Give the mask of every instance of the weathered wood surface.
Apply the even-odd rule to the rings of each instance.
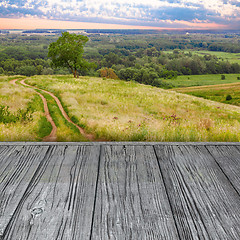
[[[230,181],[231,183],[239,194],[240,196],[240,149],[235,146],[214,146],[216,147],[211,146],[207,146],[207,148],[212,155],[215,159],[224,173]]]
[[[33,176],[39,165],[43,159],[49,147],[45,146],[16,146],[18,147],[10,146],[0,147],[0,236],[2,236],[9,222],[17,208],[17,207],[30,183]]]
[[[240,143],[234,143],[145,143],[91,143],[15,143],[0,143],[0,240],[37,240],[74,239],[78,240],[145,239],[219,239],[235,240],[240,239]]]
[[[90,235],[92,218],[93,204],[95,196],[96,179],[98,171],[99,151],[99,147],[95,147],[61,146],[58,147],[52,146],[51,151],[35,175],[32,179],[28,188],[18,205],[18,207],[7,227],[2,239],[12,239],[16,240],[25,239],[31,239],[35,240],[42,239],[88,239]]]
[[[214,159],[204,146],[157,146],[155,147],[162,171],[170,201],[181,239],[230,239],[235,240],[240,238],[240,199],[239,195],[235,190]]]
[[[101,157],[100,172],[97,190],[96,208],[94,214],[93,239],[123,239],[178,239],[177,232],[169,203],[167,197],[164,185],[153,148],[153,147],[106,146]]]

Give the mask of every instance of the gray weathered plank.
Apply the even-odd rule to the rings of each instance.
[[[91,230],[93,208],[94,204],[96,183],[98,171],[98,167],[100,148],[97,146],[89,147],[67,146],[51,146],[52,152],[45,160],[33,178],[10,222],[4,234],[3,239],[11,239],[18,240],[22,239],[39,240],[53,240],[62,239],[66,240],[81,239],[89,239]]]
[[[15,146],[10,146],[0,150],[0,214],[0,239],[3,234],[7,226],[23,195],[26,190],[29,183],[45,154],[48,148],[47,146]]]
[[[94,215],[94,222],[92,232],[92,239],[96,240],[99,239],[105,240],[118,239],[124,240],[135,239],[139,240],[142,239],[178,239],[178,235],[161,175],[157,160],[152,146],[104,146],[101,156],[100,165],[100,172],[97,191],[96,205]]]
[[[233,239],[239,239],[240,233],[240,199],[238,194],[210,154],[204,146],[156,146],[155,148],[159,160],[170,201],[181,239]]]
[[[231,183],[239,194],[240,196],[240,152],[236,146],[214,146],[216,147],[210,146],[206,146],[209,151],[214,158],[217,162],[224,173],[230,181]]]

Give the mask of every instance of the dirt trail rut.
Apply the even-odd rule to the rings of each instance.
[[[86,138],[91,141],[93,141],[95,138],[93,134],[87,134],[84,130],[84,129],[79,126],[71,120],[65,111],[59,99],[52,93],[48,91],[38,88],[34,86],[29,85],[25,83],[25,79],[24,79],[20,81],[21,84],[25,86],[30,87],[34,89],[39,90],[48,94],[52,97],[53,97],[57,104],[62,114],[67,121],[77,127],[80,133]],[[36,91],[37,93],[41,95],[41,94]],[[47,100],[43,97],[45,100],[45,101]]]
[[[53,121],[48,108],[46,99],[45,98],[43,95],[36,91],[35,91],[41,98],[43,102],[44,106],[44,112],[47,119],[50,123],[52,127],[52,131],[51,131],[50,135],[46,136],[41,140],[44,142],[55,142],[57,138],[56,132],[57,134],[57,128],[54,122],[55,121]],[[17,86],[16,81],[18,81],[18,79],[13,79],[15,80],[11,80],[10,83]]]

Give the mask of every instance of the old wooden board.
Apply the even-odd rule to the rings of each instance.
[[[240,186],[240,143],[130,143],[19,143],[8,143],[0,142],[0,240],[53,240],[58,239],[75,240],[148,239],[215,239],[238,240],[240,235]]]
[[[99,155],[100,151],[99,146],[94,146],[90,147],[86,146],[51,146],[49,153],[44,160],[31,180],[3,235],[3,239],[15,240],[26,239],[34,240],[67,239],[89,239],[91,231],[92,216],[95,196],[96,181],[98,172]]]
[[[92,239],[100,239],[104,240],[119,239],[123,240],[128,239],[178,239],[178,236],[171,210],[167,197],[163,181],[156,157],[152,146],[105,146],[102,152],[100,164],[100,172],[97,190],[96,205],[94,215],[94,221],[92,233]]]
[[[239,194],[240,196],[240,150],[235,146],[214,146],[216,147],[210,146],[206,146],[209,151],[219,165],[222,170],[227,177],[230,181],[233,186]]]
[[[220,168],[217,163],[207,150],[205,146],[155,146],[156,152],[168,194],[170,203],[172,207],[174,216],[181,239],[230,239],[234,240],[239,239],[240,233],[240,197],[226,176]]]
[[[29,184],[37,169],[44,157],[49,147],[47,146],[5,146],[0,148],[0,236],[2,236],[9,222],[17,208],[19,203],[23,196]]]

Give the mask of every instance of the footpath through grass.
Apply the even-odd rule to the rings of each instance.
[[[238,107],[219,103],[183,94],[165,90],[132,82],[127,82],[119,80],[104,80],[100,78],[82,77],[76,80],[71,76],[35,76],[27,79],[27,83],[49,91],[60,97],[70,117],[79,123],[88,132],[94,133],[97,138],[101,138],[112,141],[240,141],[240,108]]]
[[[48,94],[43,92],[44,91],[40,91],[36,90],[39,92],[46,98],[50,114],[57,127],[57,140],[58,142],[65,141],[69,142],[74,141],[87,141],[87,139],[79,133],[79,130],[72,124],[67,121],[63,116],[57,104],[53,98]]]
[[[2,106],[9,107],[8,109],[9,113],[13,116],[18,116],[19,113],[28,111],[28,114],[31,114],[31,118],[24,119],[24,118],[13,119],[7,123],[0,120],[0,141],[39,141],[51,132],[51,125],[49,126],[46,118],[44,115],[44,111],[42,101],[40,97],[34,93],[32,89],[28,88],[18,85],[16,86],[9,83],[10,80],[17,79],[21,79],[24,77],[17,76],[13,77],[1,76],[0,79],[0,102]]]

